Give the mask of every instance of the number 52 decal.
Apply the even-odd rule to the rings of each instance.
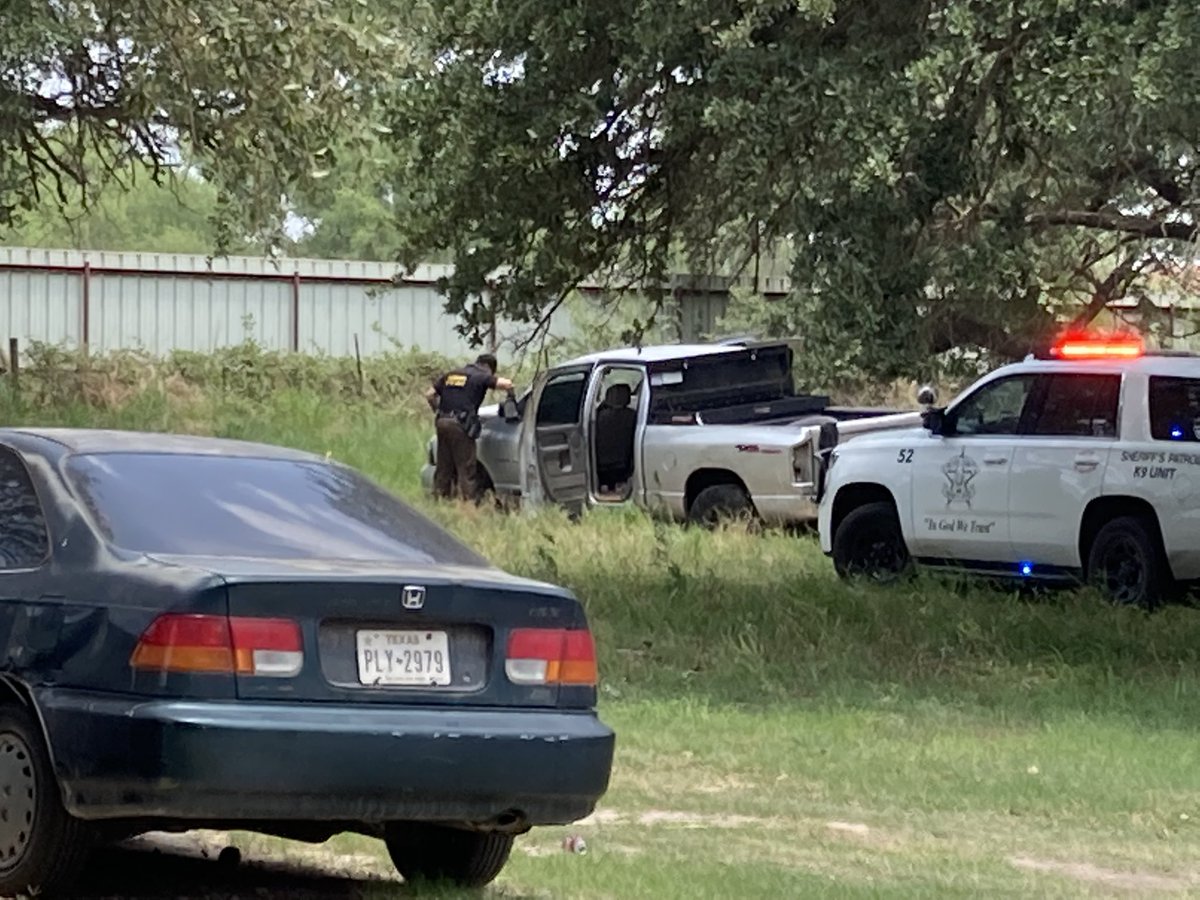
[[[900,449],[898,454],[897,461],[898,463],[907,464],[912,463],[913,459],[914,451],[913,449]]]

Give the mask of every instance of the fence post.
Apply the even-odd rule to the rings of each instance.
[[[300,296],[301,276],[298,269],[293,272],[292,278],[291,315],[291,349],[294,353],[299,351],[300,340],[299,336],[300,332]]]
[[[82,266],[81,301],[81,348],[85,356],[89,353],[90,337],[90,298],[91,276],[91,265],[89,261],[85,261]]]
[[[9,343],[10,375],[13,395],[16,395],[19,391],[20,369],[19,344],[18,338],[10,336]]]

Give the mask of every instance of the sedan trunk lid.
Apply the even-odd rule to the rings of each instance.
[[[158,562],[210,572],[225,581],[230,619],[285,619],[299,625],[304,659],[297,673],[285,676],[238,673],[237,694],[243,699],[356,703],[494,706],[587,706],[594,702],[594,684],[586,688],[514,683],[506,672],[506,652],[511,634],[521,629],[586,630],[587,623],[580,603],[566,590],[512,576],[490,567],[333,560],[202,557],[155,554]]]

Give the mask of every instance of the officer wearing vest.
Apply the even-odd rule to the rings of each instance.
[[[511,391],[513,384],[510,379],[496,376],[497,360],[493,354],[482,354],[471,364],[443,375],[426,391],[426,399],[436,415],[437,452],[434,485],[435,497],[450,498],[456,485],[461,498],[470,500],[475,498],[476,441],[481,429],[478,411],[487,392],[494,389]]]

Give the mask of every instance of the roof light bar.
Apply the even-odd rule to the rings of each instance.
[[[1072,337],[1063,339],[1050,348],[1050,357],[1066,360],[1097,359],[1136,359],[1144,355],[1145,347],[1140,337]]]

